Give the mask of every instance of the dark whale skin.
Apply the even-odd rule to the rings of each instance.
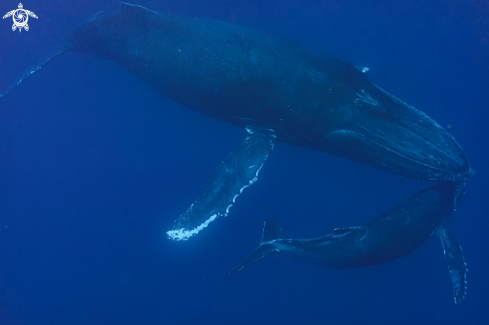
[[[119,10],[105,15],[100,15],[75,28],[69,35],[72,50],[91,53],[116,62],[135,74],[158,91],[178,103],[213,118],[241,127],[265,127],[274,131],[278,141],[337,155],[384,170],[410,177],[433,181],[466,181],[472,176],[473,171],[465,154],[452,136],[426,115],[372,84],[365,75],[349,64],[338,59],[319,54],[297,44],[251,29],[223,22],[191,17],[176,16],[153,11],[140,6],[122,3]]]
[[[444,225],[446,219],[450,217],[463,196],[466,183],[443,182],[415,194],[399,205],[360,226],[334,229],[333,233],[322,237],[307,239],[283,239],[281,226],[274,219],[270,219],[265,222],[261,242],[254,252],[230,272],[235,273],[255,263],[276,252],[282,253],[311,263],[343,269],[363,267],[384,263],[401,257],[410,253],[422,245],[424,241],[430,237],[436,237],[440,240],[452,282],[455,303],[462,301],[466,293],[466,279],[467,269],[462,250],[460,246]]]
[[[461,185],[447,181],[417,193],[404,202],[390,210],[376,217],[367,223],[359,227],[336,229],[330,236],[332,248],[327,251],[318,249],[313,255],[319,264],[341,268],[354,268],[374,265],[387,262],[409,254],[421,246],[425,240],[432,236],[442,221],[453,214],[456,204],[461,198],[459,189]]]
[[[348,228],[337,228],[331,234],[321,237],[309,239],[282,239],[280,226],[273,219],[266,221],[263,237],[259,247],[244,261],[232,271],[234,273],[260,260],[274,252],[279,252],[315,264],[338,268],[353,268],[364,267],[384,263],[405,256],[420,247],[426,239],[436,234],[437,228],[442,227],[445,219],[452,215],[458,201],[460,201],[465,184],[463,183],[444,182],[417,193],[402,203],[362,225]],[[267,233],[273,232],[277,234],[267,239]]]

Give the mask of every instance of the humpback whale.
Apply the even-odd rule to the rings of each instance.
[[[333,229],[333,233],[322,237],[309,239],[282,239],[282,229],[274,219],[269,219],[265,224],[260,244],[255,251],[235,268],[230,273],[235,273],[277,251],[311,263],[339,268],[352,268],[363,267],[387,262],[410,253],[419,247],[428,237],[435,236],[440,239],[452,281],[455,304],[459,302],[464,298],[466,291],[466,276],[467,270],[461,248],[444,225],[444,221],[453,213],[463,194],[465,183],[444,182],[419,192],[392,209],[376,217],[369,222],[359,226]]]
[[[228,23],[206,19],[166,14],[128,3],[120,3],[119,9],[107,14],[99,13],[69,33],[66,47],[45,61],[28,75],[19,81],[17,85],[55,58],[70,50],[92,54],[117,62],[164,95],[176,102],[205,115],[241,128],[248,132],[243,144],[224,159],[202,193],[175,222],[168,235],[173,240],[185,240],[197,234],[219,216],[226,216],[242,191],[256,181],[260,170],[277,143],[286,143],[340,156],[387,171],[410,177],[432,181],[466,181],[473,175],[473,171],[463,150],[451,135],[425,114],[370,82],[367,76],[351,65],[338,59],[317,53],[298,44],[275,37],[267,33]],[[6,96],[10,89],[0,95]]]

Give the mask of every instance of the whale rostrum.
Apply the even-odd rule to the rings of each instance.
[[[283,239],[281,227],[274,219],[266,220],[261,241],[257,249],[247,258],[230,272],[234,273],[243,269],[275,252],[279,252],[311,263],[338,268],[350,268],[363,267],[387,262],[410,253],[422,245],[427,238],[435,235],[441,242],[452,281],[455,304],[459,302],[464,298],[466,291],[466,276],[467,270],[461,248],[444,225],[447,218],[452,215],[463,194],[465,183],[446,182],[431,187],[415,194],[407,200],[390,210],[376,217],[369,222],[359,226],[334,229],[332,234],[321,237],[309,239]]]
[[[185,240],[197,234],[219,216],[225,216],[241,191],[256,181],[259,172],[276,143],[286,143],[340,156],[390,172],[410,177],[432,181],[467,181],[474,173],[463,150],[451,135],[425,114],[370,82],[366,75],[348,63],[310,50],[298,44],[278,38],[267,33],[228,23],[206,19],[166,14],[128,3],[120,3],[119,10],[105,14],[99,13],[69,32],[65,48],[51,57],[19,81],[17,85],[59,55],[72,50],[96,55],[114,61],[175,102],[215,119],[229,123],[248,131],[245,142],[223,161],[199,198],[176,220],[168,234],[171,239]],[[0,97],[10,93],[9,88]]]

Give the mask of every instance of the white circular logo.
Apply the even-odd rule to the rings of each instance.
[[[9,12],[3,16],[3,19],[7,18],[11,16],[12,16],[13,20],[12,30],[15,31],[18,27],[19,31],[20,32],[24,28],[27,32],[29,29],[29,25],[27,24],[28,20],[29,15],[30,16],[37,19],[38,18],[33,12],[23,9],[23,7],[22,3],[19,3],[18,8]]]

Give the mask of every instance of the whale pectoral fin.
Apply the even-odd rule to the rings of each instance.
[[[456,242],[454,238],[446,228],[441,226],[436,233],[441,242],[453,285],[454,299],[456,304],[464,299],[466,292],[466,276],[467,270],[461,246]]]
[[[247,128],[248,135],[242,145],[227,156],[223,161],[207,185],[206,189],[190,207],[187,211],[180,216],[175,222],[173,229],[167,232],[170,239],[177,240],[186,240],[195,235],[207,226],[218,217],[227,215],[236,198],[241,194],[244,189],[248,187],[256,181],[260,170],[267,159],[275,144],[276,137],[272,130],[263,128],[258,129]]]

